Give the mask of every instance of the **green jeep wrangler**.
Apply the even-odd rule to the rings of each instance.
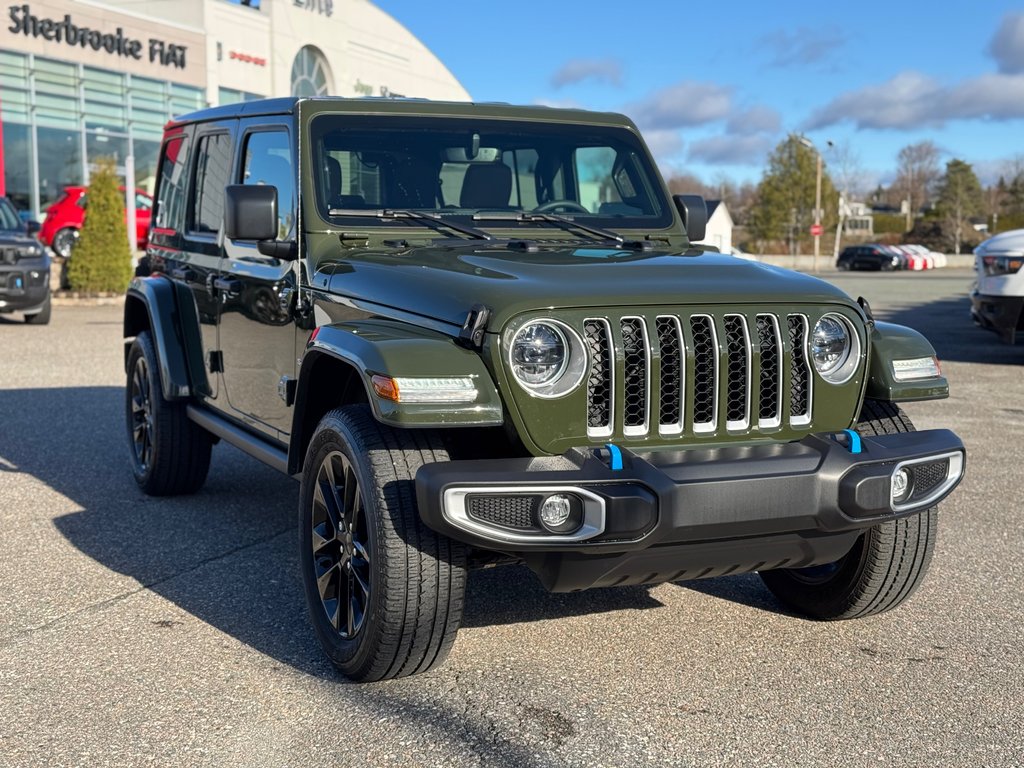
[[[896,403],[947,396],[932,345],[914,330],[873,320],[869,306],[814,278],[697,247],[707,224],[703,199],[669,194],[634,123],[621,115],[489,104],[323,98],[267,100],[204,110],[168,124],[162,146],[152,230],[142,276],[131,282],[125,307],[127,434],[136,482],[149,495],[193,493],[205,482],[213,444],[222,439],[300,481],[299,532],[301,574],[314,633],[335,666],[353,681],[377,680],[422,672],[444,661],[460,623],[469,568],[523,562],[552,592],[663,582],[757,571],[777,598],[795,612],[825,620],[877,614],[904,601],[922,579],[934,549],[938,503],[960,482],[966,461],[963,443],[949,430],[916,431]]]

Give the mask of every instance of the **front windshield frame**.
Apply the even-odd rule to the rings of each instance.
[[[616,204],[623,212],[612,213],[554,209],[557,215],[602,229],[656,231],[675,226],[674,213],[661,178],[638,134],[627,127],[589,123],[567,123],[508,117],[391,115],[355,115],[328,112],[314,116],[309,130],[313,170],[312,179],[317,213],[329,226],[397,228],[425,226],[412,220],[380,216],[383,211],[399,209],[419,212],[484,229],[552,229],[551,225],[538,220],[513,221],[508,213],[534,213],[537,206],[515,207],[516,196],[522,203],[523,177],[506,155],[520,151],[532,140],[558,151],[563,187],[579,199],[585,182],[581,182],[575,153],[582,147],[614,151],[613,174],[626,173],[634,187],[641,187],[638,199],[648,211],[620,202]],[[329,199],[328,153],[337,161],[339,152],[356,155],[357,140],[376,140],[383,135],[407,134],[415,140],[405,146],[386,143],[404,150],[412,146],[436,153],[425,160],[428,178],[437,176],[438,191],[430,205],[422,197],[416,205],[407,200],[387,200],[383,189],[377,190],[377,199],[360,199],[358,205],[347,202],[358,195],[342,194],[346,204],[332,205]],[[500,137],[505,143],[493,163],[509,165],[514,180],[509,207],[468,207],[445,205],[448,196],[442,189],[442,165],[449,164],[440,154],[454,148],[453,137],[479,137],[479,145],[490,151]],[[348,133],[354,142],[340,143],[338,137]],[[486,217],[488,210],[500,214],[492,220]],[[468,159],[460,161],[467,167],[475,162]],[[611,195],[618,196],[618,186]],[[601,195],[610,194],[602,188]]]

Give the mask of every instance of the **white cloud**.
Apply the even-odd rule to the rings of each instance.
[[[701,125],[728,117],[731,110],[732,89],[708,82],[683,81],[653,93],[639,102],[630,105],[627,111],[641,127],[652,130],[664,130]]]
[[[759,133],[777,133],[781,126],[781,116],[775,109],[762,105],[757,105],[744,111],[733,114],[729,119],[726,128],[728,133],[734,135],[751,135]]]
[[[552,87],[559,88],[589,80],[600,82],[616,86],[621,86],[623,77],[622,66],[619,60],[608,58],[600,59],[573,59],[568,61],[551,76]]]
[[[1014,74],[1024,73],[1024,13],[1007,14],[1002,20],[989,46],[988,50],[997,63],[1001,73]]]
[[[674,130],[651,130],[642,132],[644,139],[652,153],[661,165],[663,160],[668,160],[680,154],[684,146],[683,140],[678,132]]]
[[[763,163],[766,155],[772,147],[772,141],[769,137],[762,135],[727,136],[715,136],[692,143],[688,155],[689,160],[713,164],[742,165],[754,165]]]
[[[809,131],[847,121],[852,122],[860,129],[904,129],[941,126],[952,120],[983,119],[998,121],[1024,118],[1024,75],[985,74],[948,87],[919,72],[908,71],[897,75],[886,82],[843,94],[812,114],[804,128]]]
[[[759,43],[773,52],[773,56],[769,64],[778,67],[803,67],[824,62],[843,47],[846,38],[841,30],[835,27],[801,27],[792,31],[778,30],[762,38]]]

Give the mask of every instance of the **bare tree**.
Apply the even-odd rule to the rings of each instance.
[[[864,172],[860,154],[853,147],[849,140],[841,140],[830,144],[830,148],[826,155],[828,165],[834,181],[840,192],[847,200],[854,199],[863,199],[866,193],[864,182]]]
[[[907,213],[906,230],[911,231],[915,212],[927,203],[932,190],[940,174],[939,159],[941,152],[933,142],[928,140],[906,146],[898,153],[898,167],[897,176],[893,186],[901,193],[903,199],[907,201]]]

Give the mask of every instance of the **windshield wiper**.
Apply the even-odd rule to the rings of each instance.
[[[486,240],[493,239],[491,235],[479,229],[446,220],[439,215],[408,209],[380,209],[374,210],[352,209],[332,209],[327,212],[332,216],[345,217],[363,217],[370,216],[384,220],[407,219],[425,224],[439,231],[444,228],[464,234],[477,239]]]
[[[489,213],[483,214],[474,214],[473,221],[487,220],[525,222],[546,222],[558,225],[567,231],[577,230],[590,235],[595,239],[614,242],[621,246],[626,244],[625,238],[618,233],[578,222],[572,219],[555,214],[531,212]]]

